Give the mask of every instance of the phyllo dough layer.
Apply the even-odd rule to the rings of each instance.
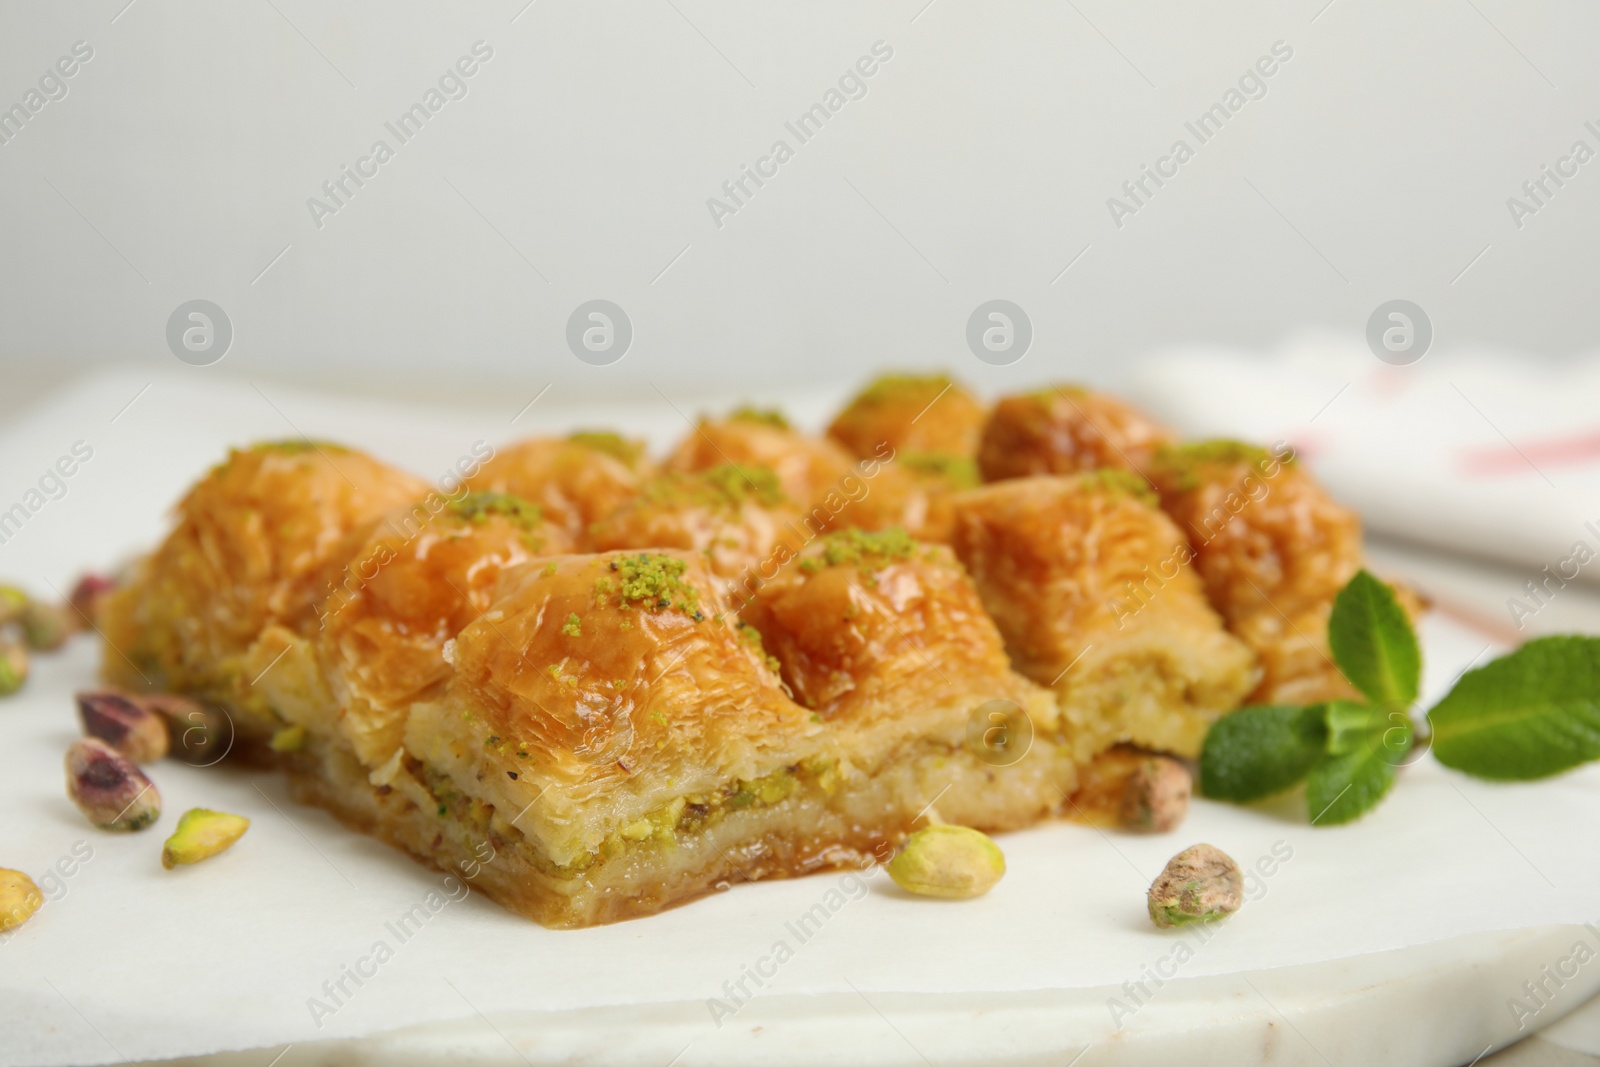
[[[1185,538],[1159,509],[1144,480],[1126,471],[1100,471],[1066,477],[1036,477],[1004,481],[957,497],[953,548],[971,573],[1019,671],[1057,693],[1066,727],[1076,730],[1084,759],[1117,741],[1187,756],[1196,756],[1208,725],[1253,689],[1259,674],[1251,651],[1224,630],[1189,562],[1192,552]]]
[[[398,505],[425,495],[426,484],[358,452],[331,443],[289,441],[236,450],[192,487],[178,505],[175,530],[103,603],[98,620],[109,647],[103,667],[108,680],[132,689],[155,687],[196,694],[228,704],[242,713],[238,725],[245,734],[257,737],[270,733],[275,723],[244,665],[252,645],[268,625],[306,626],[323,591],[323,569],[353,530]]]
[[[828,536],[762,589],[741,618],[756,629],[795,697],[825,723],[842,756],[845,776],[896,777],[902,782],[902,806],[936,802],[940,817],[987,830],[1030,824],[1059,806],[1075,786],[1075,764],[1064,746],[1052,695],[1011,670],[1002,642],[971,581],[947,547],[917,543],[898,530],[874,534],[849,529]],[[1013,749],[997,745],[990,732],[996,722],[1012,734]]]
[[[1211,441],[1160,450],[1148,471],[1165,509],[1189,537],[1208,597],[1231,629],[1257,652],[1265,673],[1252,699],[1264,703],[1308,703],[1355,694],[1333,663],[1327,644],[1327,625],[1335,596],[1363,565],[1360,517],[1334,501],[1297,461],[1286,444],[1273,451],[1229,441]]]

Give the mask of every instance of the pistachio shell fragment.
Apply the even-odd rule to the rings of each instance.
[[[137,831],[156,821],[160,813],[160,794],[154,785],[133,762],[106,743],[96,738],[84,738],[73,743],[68,750],[65,761],[68,794],[92,824],[103,829],[115,831]]]
[[[1243,881],[1240,869],[1231,857],[1209,844],[1198,844],[1182,851],[1171,859],[1149,889],[1147,902],[1150,916],[1155,925],[1163,928],[1221,919],[1237,911],[1243,902]]]
[[[123,755],[137,763],[150,763],[163,758],[169,750],[169,734],[165,720],[145,706],[138,698],[112,690],[78,692],[75,697],[85,734],[104,741]]]
[[[44,898],[37,886],[27,874],[14,870],[0,868],[0,932],[8,931],[22,925],[42,906]]]
[[[195,807],[183,814],[174,833],[164,843],[161,860],[163,867],[169,870],[180,864],[193,864],[225,851],[237,841],[249,827],[249,820],[240,816]]]
[[[887,869],[893,881],[906,891],[920,895],[957,899],[976,897],[988,892],[1005,874],[1004,856],[998,846],[984,833],[965,827],[943,824],[920,829],[909,837],[901,851],[888,865]]]

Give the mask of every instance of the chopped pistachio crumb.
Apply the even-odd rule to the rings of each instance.
[[[737,625],[738,636],[748,644],[752,646],[753,650],[769,669],[775,673],[781,673],[781,664],[776,658],[765,651],[761,634],[755,627],[741,620]]]
[[[902,450],[899,455],[899,461],[915,474],[941,479],[955,489],[975,488],[982,481],[974,458],[943,452],[919,452]]]
[[[657,723],[664,727],[668,725],[666,717],[658,710],[651,713],[650,718]]]
[[[1158,506],[1159,500],[1154,490],[1144,478],[1136,472],[1113,468],[1100,468],[1078,475],[1082,483],[1107,492],[1131,496],[1152,507]]]
[[[642,488],[640,498],[644,504],[670,506],[699,505],[733,512],[748,500],[770,508],[787,500],[775,472],[766,467],[726,464],[695,473],[672,472],[653,479]]]
[[[1276,462],[1288,465],[1295,461],[1292,453],[1281,458],[1261,447],[1230,439],[1215,439],[1174,446],[1165,446],[1158,450],[1155,457],[1156,469],[1173,480],[1180,490],[1192,490],[1200,485],[1200,468],[1206,466],[1231,466],[1244,463],[1261,470]]]
[[[646,447],[643,441],[626,438],[614,432],[604,431],[578,431],[567,436],[570,442],[607,454],[621,461],[631,468],[635,466],[644,453]]]
[[[523,529],[529,529],[543,523],[543,516],[539,506],[513,494],[498,492],[471,492],[449,505],[449,511],[455,516],[476,523],[485,522],[490,515],[499,515],[507,518]]]
[[[826,566],[857,565],[866,570],[876,570],[893,562],[911,559],[918,545],[902,527],[892,527],[881,532],[867,532],[857,528],[850,528],[829,534],[823,540],[820,558],[814,556],[802,561],[802,570],[815,570],[819,567],[807,567],[806,563],[818,559]]]
[[[617,578],[614,583],[610,577],[602,576],[595,583],[596,596],[603,602],[615,593],[617,606],[661,610],[676,609],[700,622],[705,617],[699,608],[700,591],[683,578],[688,566],[685,560],[665,554],[640,553],[612,559],[608,565]]]
[[[741,405],[728,415],[728,421],[754,422],[785,430],[792,429],[791,424],[781,410],[774,408],[762,409],[749,405]]]
[[[554,560],[545,565],[542,571],[543,576],[552,576],[557,573],[558,567]]]
[[[846,412],[873,407],[910,398],[935,397],[954,384],[947,375],[886,374],[872,381],[846,408]]]
[[[574,637],[581,636],[582,632],[581,625],[581,619],[579,615],[575,613],[570,613],[561,631],[567,636]]]
[[[324,451],[342,453],[350,452],[347,447],[333,442],[306,438],[299,438],[257,443],[247,451],[264,452],[268,451],[291,455],[314,451]]]

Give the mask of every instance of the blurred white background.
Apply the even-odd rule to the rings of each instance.
[[[1116,385],[1145,353],[1198,341],[1262,351],[1307,328],[1358,338],[1377,304],[1401,296],[1427,309],[1437,334],[1431,361],[1464,347],[1501,347],[1554,363],[1592,345],[1600,162],[1584,166],[1518,227],[1506,202],[1581,139],[1600,150],[1600,72],[1591,59],[1600,13],[1592,3],[1335,0],[973,3],[968,0],[754,4],[717,0],[518,0],[441,4],[99,0],[8,6],[0,16],[0,108],[21,103],[81,40],[94,54],[0,148],[0,353],[13,402],[36,384],[96,363],[179,370],[164,334],[176,306],[201,297],[223,307],[235,332],[225,359],[191,374],[293,379],[381,395],[480,397],[555,381],[570,395],[645,394],[650,380],[781,394],[789,384],[861,379],[874,366],[946,366],[989,388],[1070,376]],[[965,347],[965,321],[978,303],[998,296],[1024,307],[1036,330],[1031,352],[1013,368],[986,368]],[[563,343],[568,314],[589,298],[612,299],[630,315],[636,336],[625,360],[604,368],[580,363]],[[480,41],[493,54],[405,145],[386,129]],[[1293,54],[1205,145],[1187,129],[1278,42]],[[804,145],[787,128],[880,41],[894,53]],[[1182,138],[1196,153],[1119,228],[1106,202]],[[781,138],[795,154],[719,228],[706,203]],[[319,227],[306,202],[383,139],[396,153]]]

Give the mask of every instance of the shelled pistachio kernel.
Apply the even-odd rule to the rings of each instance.
[[[29,656],[27,648],[22,642],[0,633],[0,696],[8,696],[19,690],[26,681],[29,671]]]
[[[1182,851],[1172,858],[1149,889],[1147,903],[1151,920],[1159,927],[1170,927],[1225,918],[1239,909],[1243,901],[1243,878],[1237,863],[1224,852],[1208,844],[1198,844]]]
[[[160,813],[160,795],[155,786],[133,762],[106,743],[96,738],[84,738],[73,743],[68,749],[65,761],[68,794],[92,824],[103,829],[117,831],[133,831],[141,829],[156,821]]]
[[[1192,777],[1187,767],[1178,760],[1166,756],[1150,755],[1140,760],[1126,781],[1118,815],[1120,828],[1134,832],[1163,833],[1174,829],[1181,824],[1188,812],[1192,790]]]
[[[984,833],[965,827],[941,824],[918,830],[909,837],[902,849],[887,866],[891,879],[906,891],[920,895],[957,899],[976,897],[988,892],[1005,874],[1004,856],[998,846]]]
[[[269,746],[274,753],[285,754],[301,751],[305,746],[308,736],[307,728],[299,723],[278,729],[270,739]]]
[[[161,860],[163,867],[169,870],[180,864],[193,864],[225,851],[237,841],[249,827],[249,820],[240,816],[198,808],[183,813],[174,832],[164,843]]]
[[[112,690],[81,691],[74,695],[85,734],[103,741],[137,764],[154,762],[168,755],[170,741],[166,720],[149,709],[140,699]]]
[[[22,925],[42,906],[44,898],[37,886],[27,874],[14,870],[0,868],[0,932],[8,931]]]
[[[54,651],[60,648],[77,629],[74,623],[77,614],[67,605],[34,600],[29,602],[22,614],[21,622],[26,639],[31,648],[41,651]]]

